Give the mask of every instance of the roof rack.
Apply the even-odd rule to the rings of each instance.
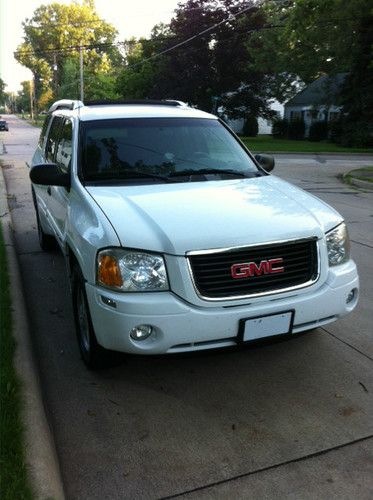
[[[172,106],[176,107],[177,106],[188,106],[184,102],[176,100],[162,100],[146,99],[141,100],[105,100],[89,101],[85,102],[85,105],[90,106],[113,105],[153,105]]]
[[[64,99],[57,101],[51,105],[47,113],[51,113],[56,110],[64,109],[71,110],[84,106],[83,102],[78,100],[75,100]]]

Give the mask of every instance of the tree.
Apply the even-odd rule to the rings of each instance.
[[[175,98],[185,101],[207,111],[216,110],[216,104],[224,106],[225,113],[232,117],[244,117],[248,115],[270,117],[271,113],[269,107],[271,96],[268,91],[268,80],[264,72],[256,69],[250,51],[245,44],[253,32],[262,28],[265,20],[261,9],[249,0],[189,0],[184,4],[179,5],[174,17],[168,26],[155,27],[150,40],[133,41],[127,53],[127,64],[118,80],[118,90],[124,95],[134,97]]]
[[[348,146],[373,146],[373,34],[372,30],[373,20],[373,9],[366,11],[364,15],[360,19],[353,56],[353,60],[348,77],[342,90],[340,102],[343,106],[344,117],[339,141]]]
[[[271,50],[276,56],[272,61],[280,71],[286,71],[298,76],[307,84],[324,74],[333,74],[350,70],[354,57],[354,53],[357,43],[356,31],[359,25],[359,19],[370,11],[370,0],[300,0],[279,2],[274,0],[265,3],[264,8],[267,14],[268,23],[274,27],[261,35],[265,41],[267,49],[264,53],[267,58]]]
[[[286,75],[295,81],[296,77],[306,84],[324,75],[331,76],[344,72],[347,76],[344,86],[337,96],[331,87],[330,97],[325,104],[341,104],[344,117],[341,123],[336,123],[330,128],[333,139],[342,141],[346,145],[373,145],[373,55],[372,51],[373,43],[373,12],[370,0],[296,0],[282,2],[274,1],[266,2],[264,6],[268,24],[273,27],[259,35],[263,42],[263,50],[257,55],[256,60],[263,69],[271,59],[277,75]],[[327,86],[325,92],[328,97]]]
[[[26,20],[23,24],[25,35],[25,41],[18,47],[15,57],[20,63],[29,68],[33,72],[37,99],[51,87],[55,95],[62,95],[60,87],[64,78],[64,65],[67,58],[79,61],[79,47],[83,47],[84,66],[91,75],[108,74],[121,59],[120,53],[114,43],[117,32],[113,26],[106,22],[101,20],[95,11],[94,0],[84,0],[82,4],[75,2],[68,5],[53,3],[49,5],[43,5],[36,9],[32,18]]]
[[[0,105],[4,105],[5,104],[6,96],[5,89],[6,85],[4,81],[0,78]]]
[[[17,99],[18,107],[21,111],[27,112],[29,113],[31,109],[30,106],[30,85],[31,85],[30,81],[25,81],[21,82],[22,89],[18,93]]]

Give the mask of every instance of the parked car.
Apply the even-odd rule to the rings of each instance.
[[[270,174],[275,160],[265,155],[252,155],[228,127],[217,117],[189,107],[177,101],[134,101],[121,104],[87,104],[64,100],[53,104],[43,127],[30,172],[40,244],[44,250],[49,250],[56,239],[66,260],[71,286],[77,337],[83,360],[92,369],[110,362],[112,351],[146,354],[176,353],[240,345],[262,338],[296,334],[334,321],[352,311],[358,302],[359,284],[356,266],[351,258],[347,228],[340,214],[321,200]]]
[[[2,119],[0,119],[0,130],[4,131],[8,131],[9,130],[8,125],[6,121]]]

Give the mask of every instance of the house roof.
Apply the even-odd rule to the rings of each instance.
[[[347,73],[339,73],[332,76],[323,76],[308,85],[300,92],[287,102],[285,106],[313,105],[332,104],[336,104],[337,98],[341,90],[347,75]]]

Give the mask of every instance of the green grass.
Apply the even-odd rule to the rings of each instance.
[[[0,490],[2,500],[25,500],[32,499],[33,495],[30,487],[24,455],[23,426],[20,415],[21,409],[20,384],[14,368],[14,357],[16,345],[12,332],[11,303],[9,289],[9,280],[7,268],[6,255],[1,225],[0,226]]]
[[[351,148],[341,147],[333,143],[324,141],[318,142],[313,142],[306,140],[296,140],[276,139],[269,135],[260,135],[256,137],[241,137],[241,139],[250,150],[254,152],[292,152],[296,153],[300,152],[309,153],[323,153],[327,152],[334,153],[369,153],[373,154],[373,148]]]
[[[366,166],[368,167],[364,167],[357,169],[352,170],[343,176],[346,181],[350,183],[352,177],[353,178],[361,180],[368,182],[373,183],[373,166]]]

